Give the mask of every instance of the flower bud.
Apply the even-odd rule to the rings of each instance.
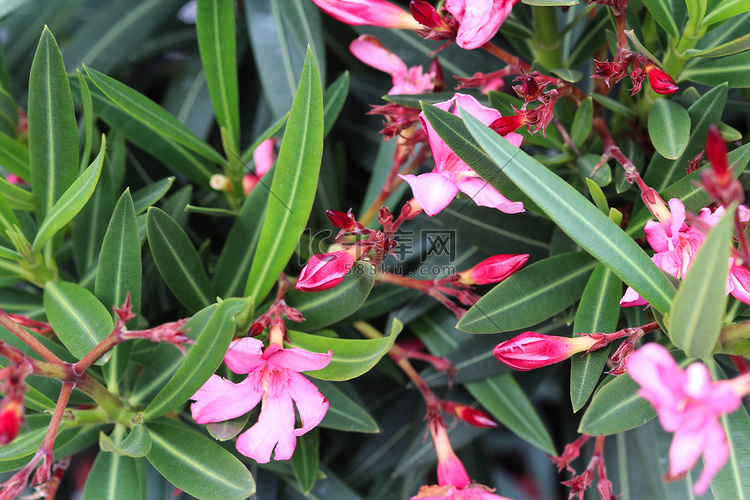
[[[336,19],[350,25],[368,25],[394,29],[409,29],[416,30],[421,28],[420,24],[413,19],[412,15],[401,8],[384,0],[312,0],[319,8]]]
[[[731,181],[731,176],[729,172],[729,167],[727,157],[727,148],[721,134],[716,126],[711,125],[708,132],[706,142],[706,154],[719,182],[725,185]]]
[[[500,361],[511,367],[520,371],[526,371],[551,365],[564,360],[576,353],[588,350],[596,344],[597,340],[589,336],[583,336],[570,338],[566,337],[545,335],[529,331],[497,345],[494,349],[494,355]]]
[[[342,212],[333,210],[326,210],[326,214],[330,222],[336,227],[340,229],[349,230],[354,228],[355,222],[351,216]]]
[[[431,29],[437,29],[446,28],[444,21],[432,4],[425,0],[412,0],[410,3],[410,10],[413,17],[419,24]]]
[[[390,213],[387,207],[381,207],[379,210],[378,219],[379,223],[384,227],[390,226],[393,221],[393,217]]]
[[[657,67],[653,64],[647,64],[643,70],[648,76],[649,82],[653,90],[659,94],[668,95],[673,94],[679,90],[679,88],[672,78],[665,72]]]
[[[340,283],[351,268],[354,262],[354,257],[346,250],[329,253],[313,255],[307,264],[302,270],[296,285],[296,289],[303,292],[312,292],[323,291],[334,287]]]
[[[476,284],[481,285],[503,281],[522,267],[529,257],[529,254],[501,254],[486,259],[470,269],[459,273],[460,278],[458,282],[468,285],[472,285]]]
[[[210,185],[214,190],[224,192],[232,192],[232,187],[230,179],[226,176],[222,174],[213,174],[210,179]]]
[[[3,403],[2,409],[0,409],[0,445],[5,445],[11,442],[18,435],[24,415],[23,404],[16,399],[8,397]]]
[[[453,409],[457,417],[475,427],[482,428],[492,428],[497,427],[498,424],[487,414],[470,406],[456,404]]]
[[[502,136],[504,136],[531,122],[527,121],[527,113],[524,111],[520,111],[516,114],[499,118],[492,122],[489,127]]]

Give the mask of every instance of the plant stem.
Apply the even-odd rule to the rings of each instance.
[[[43,358],[50,363],[62,363],[62,360],[59,358],[19,325],[0,308],[0,324],[11,332]]]

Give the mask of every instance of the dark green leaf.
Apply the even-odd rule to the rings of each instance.
[[[590,134],[592,129],[593,115],[593,102],[591,97],[588,97],[582,101],[576,113],[571,129],[570,137],[573,142],[577,147],[581,147]]]
[[[65,346],[76,358],[80,359],[87,354],[97,345],[112,332],[114,327],[111,314],[93,294],[76,283],[48,281],[45,287],[44,296],[44,304],[48,319],[57,336]]]
[[[196,311],[209,305],[212,301],[213,293],[211,284],[198,254],[188,237],[179,225],[166,212],[154,207],[148,209],[147,220],[147,231],[149,243],[154,260],[163,278],[170,289],[182,304],[192,311]]]
[[[380,432],[378,424],[368,412],[353,400],[348,397],[343,391],[339,389],[340,384],[336,384],[323,380],[316,380],[315,384],[326,398],[329,403],[329,408],[324,418],[320,424],[321,427],[335,429],[349,432],[372,433]]]
[[[676,21],[673,16],[673,12],[671,4],[669,0],[643,0],[644,5],[645,5],[658,24],[662,27],[673,40],[679,39],[679,33]]]
[[[596,263],[590,256],[582,252],[578,252],[552,257],[536,263],[519,271],[496,286],[475,304],[458,323],[458,329],[472,333],[494,333],[522,329],[536,324],[567,308],[578,300]]]
[[[471,382],[464,384],[467,389],[478,402],[496,419],[517,435],[523,439],[549,454],[556,455],[555,447],[550,436],[536,411],[525,393],[515,380],[512,373],[508,373],[482,381]]]
[[[301,292],[294,290],[288,292],[285,299],[289,305],[298,310],[304,316],[305,321],[297,326],[300,330],[313,331],[337,322],[349,316],[358,310],[366,300],[373,286],[375,275],[375,271],[372,265],[367,262],[356,261],[340,284],[328,290],[320,292]]]
[[[183,362],[170,380],[151,401],[143,413],[145,417],[151,419],[161,416],[183,404],[207,381],[221,363],[232,339],[235,329],[235,315],[247,309],[248,305],[247,301],[242,299],[228,299],[219,304],[197,339],[195,345],[191,346]]]
[[[599,389],[594,395],[588,408],[584,414],[577,432],[584,434],[597,435],[609,435],[640,426],[657,415],[651,404],[636,394],[640,386],[627,373],[618,376]]]
[[[675,289],[640,247],[616,225],[563,180],[475,119],[470,115],[466,115],[466,123],[481,145],[489,150],[496,165],[494,169],[487,169],[482,165],[471,166],[494,186],[498,188],[497,171],[499,167],[532,198],[563,231],[592,255],[609,267],[622,280],[633,288],[658,311],[669,311]]]
[[[132,457],[136,458],[145,456],[150,450],[152,446],[152,442],[147,428],[143,425],[138,424],[133,427],[123,440],[122,433],[113,433],[111,438],[100,431],[99,444],[101,450],[118,455]]]
[[[697,253],[688,273],[678,290],[672,307],[665,319],[672,342],[689,356],[696,358],[708,358],[716,348],[726,309],[727,298],[726,291],[731,237],[734,221],[735,208],[731,208],[727,212],[709,233]]]
[[[744,0],[721,0],[723,1],[713,3],[714,7],[707,12],[702,22],[706,26],[713,23],[717,23],[740,15],[750,10],[750,6]]]
[[[90,471],[83,490],[82,500],[145,500],[145,485],[146,477],[141,475],[137,465],[137,459],[108,452],[102,450],[98,454]]]
[[[324,136],[327,136],[333,126],[345,103],[348,95],[349,87],[349,72],[347,71],[340,76],[330,85],[326,89],[323,96],[324,108]]]
[[[163,197],[171,187],[175,179],[174,177],[168,177],[157,181],[153,182],[133,193],[132,197],[132,201],[136,215],[143,213]]]
[[[750,34],[735,39],[726,43],[710,49],[701,50],[693,49],[686,51],[686,54],[695,57],[718,57],[735,54],[750,49]]]
[[[230,453],[203,435],[176,421],[163,419],[147,423],[154,444],[147,457],[148,461],[168,480],[177,487],[200,500],[214,500],[220,498],[224,500],[245,499],[255,492],[255,484],[252,476],[242,463]]]
[[[0,193],[5,199],[10,207],[15,210],[31,211],[35,209],[34,202],[34,197],[32,193],[22,188],[10,183],[3,178],[0,178]]]
[[[318,475],[320,437],[317,429],[313,429],[297,439],[296,446],[291,462],[292,468],[299,487],[306,495],[312,490]]]
[[[309,48],[300,83],[291,111],[277,162],[257,250],[245,289],[245,295],[258,302],[268,294],[293,253],[300,236],[307,222],[313,203],[322,156],[323,140],[323,111],[322,92],[317,67]]]
[[[633,111],[629,108],[618,101],[600,94],[594,94],[592,96],[593,99],[606,108],[611,110],[618,114],[622,115],[627,118],[631,119],[635,119],[637,118]]]
[[[45,27],[42,33],[32,66],[29,81],[28,123],[29,159],[34,198],[38,220],[44,219],[55,203],[76,179],[78,172],[78,135],[71,93],[61,54],[52,33]]]
[[[612,333],[616,329],[620,310],[619,303],[622,293],[622,286],[620,280],[605,266],[600,263],[596,268],[585,288],[576,315],[574,330],[574,334],[597,333]],[[604,367],[610,351],[608,347],[591,352],[583,356],[576,354],[571,359],[570,395],[574,413],[578,411],[583,407],[594,390]]]
[[[679,158],[687,147],[690,134],[690,117],[687,111],[680,105],[667,99],[659,99],[652,106],[649,113],[648,124],[649,136],[656,150],[664,157],[673,160]]]
[[[347,380],[357,377],[367,372],[375,366],[382,357],[386,355],[402,328],[402,323],[394,318],[389,336],[377,339],[339,339],[307,334],[289,330],[288,335],[292,345],[311,352],[324,353],[332,351],[333,355],[329,365],[320,370],[305,372],[309,376],[326,380],[338,381]]]
[[[0,164],[8,171],[17,175],[28,182],[31,178],[29,167],[29,150],[4,133],[0,133]]]

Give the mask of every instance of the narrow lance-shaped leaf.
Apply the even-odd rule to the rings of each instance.
[[[548,216],[569,236],[588,252],[610,268],[622,280],[633,288],[658,311],[665,312],[669,310],[674,292],[673,286],[648,257],[642,248],[571,186],[541,164],[488,128],[468,113],[464,119],[468,128],[482,147],[486,149],[496,163],[494,170],[479,165],[475,170],[493,185],[499,168],[545,211]]]
[[[237,77],[237,66],[234,6],[233,0],[197,0],[196,25],[201,60],[217,121],[220,127],[226,129],[231,142],[225,146],[236,154],[239,143],[239,95]]]
[[[100,431],[99,441],[100,449],[104,451],[124,456],[128,456],[136,458],[145,456],[151,450],[152,442],[149,433],[144,425],[139,424],[132,427],[124,440],[122,433],[119,434],[113,433],[111,437]]]
[[[93,193],[101,173],[105,154],[106,138],[102,135],[100,152],[92,163],[80,177],[65,191],[48,211],[46,216],[40,225],[36,236],[32,244],[32,251],[37,251],[79,213]]]
[[[262,300],[268,293],[291,257],[311,211],[322,157],[323,139],[323,111],[322,92],[319,75],[312,52],[308,50],[298,90],[291,110],[276,166],[262,230],[256,253],[245,288],[245,295],[252,297],[255,302]]]
[[[318,475],[320,437],[317,429],[314,429],[297,439],[295,450],[291,460],[291,465],[299,486],[302,491],[307,494],[312,490]]]
[[[51,211],[54,204],[75,180],[78,173],[78,135],[71,92],[61,53],[51,32],[45,27],[42,33],[32,66],[29,81],[28,116],[29,156],[32,186],[37,216],[40,221]]]
[[[656,412],[648,402],[636,393],[640,387],[629,375],[623,374],[610,381],[594,394],[592,400],[581,421],[578,432],[593,435],[607,435],[631,429],[639,426],[656,416]]]
[[[726,308],[727,298],[726,291],[728,272],[728,263],[731,248],[730,243],[736,207],[732,207],[708,234],[705,241],[696,255],[688,273],[676,294],[673,306],[666,318],[670,338],[676,346],[684,350],[689,357],[706,358],[714,351],[718,340]]]
[[[667,33],[672,39],[679,39],[679,34],[677,24],[674,18],[669,0],[643,0],[644,4],[657,22]]]

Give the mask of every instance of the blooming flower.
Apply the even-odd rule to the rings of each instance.
[[[602,343],[594,336],[587,335],[569,338],[558,336],[545,335],[528,331],[495,346],[493,353],[498,360],[519,371],[527,371],[557,363],[570,357],[576,353],[590,350],[597,347],[597,343]]]
[[[516,213],[524,211],[522,202],[512,202],[481,178],[449,148],[421,113],[420,120],[426,132],[435,163],[435,167],[432,172],[420,175],[398,175],[411,186],[416,201],[430,217],[443,210],[453,199],[459,190],[470,196],[477,205],[496,208],[504,213]],[[481,105],[473,96],[457,93],[451,100],[436,104],[438,108],[460,116],[460,108],[477,118],[487,126],[501,117],[500,111]],[[518,148],[522,141],[522,135],[510,133],[502,136]]]
[[[685,223],[686,217],[684,204],[676,198],[669,200],[669,212],[658,221],[649,220],[644,229],[648,242],[655,252],[652,260],[659,268],[680,279],[684,279],[700,247],[705,240],[705,234],[698,229]],[[742,267],[735,265],[733,256],[729,261],[730,272],[726,291],[742,302],[750,304],[750,273]],[[699,220],[711,227],[716,225],[725,212],[724,207],[720,207],[713,212],[708,207],[701,210]],[[623,307],[645,305],[649,304],[636,291],[629,287],[620,302]],[[744,206],[738,207],[741,221],[747,222],[750,217],[750,210]]]
[[[513,5],[519,0],[446,0],[445,7],[449,13],[453,15],[459,24],[456,42],[459,46],[465,49],[472,49],[479,48],[493,38],[502,24],[509,15]]]
[[[704,469],[694,488],[696,495],[703,495],[708,489],[710,480],[720,471],[729,456],[729,449],[724,431],[719,421],[719,416],[735,411],[741,405],[741,400],[729,381],[712,382],[707,367],[700,363],[693,363],[685,371],[680,368],[666,349],[659,344],[649,343],[637,350],[628,360],[628,371],[631,377],[641,385],[640,395],[651,403],[657,411],[661,425],[667,432],[674,432],[674,437],[669,451],[670,465],[667,478],[672,479],[680,478],[694,466],[703,453],[704,459]]]
[[[529,259],[529,254],[500,254],[488,258],[484,260],[470,269],[459,273],[461,283],[469,285],[478,284],[480,285],[493,283],[497,283],[504,280],[517,271]]]
[[[296,285],[297,290],[307,292],[323,291],[332,288],[340,283],[351,268],[354,262],[354,257],[346,250],[333,252],[324,254],[316,254],[312,256],[306,265],[302,270]]]
[[[369,25],[395,29],[409,29],[416,30],[421,27],[414,19],[410,13],[393,4],[383,0],[312,0],[319,8],[339,21],[352,25]]]
[[[430,92],[434,89],[434,84],[430,74],[424,74],[421,66],[408,67],[398,56],[387,49],[374,37],[370,35],[361,35],[350,44],[350,51],[361,61],[368,65],[391,75],[394,87],[387,94],[416,94]]]
[[[247,374],[247,378],[237,384],[214,374],[192,397],[191,413],[198,424],[219,422],[235,418],[247,413],[262,401],[261,412],[257,423],[238,437],[236,445],[238,451],[260,463],[267,463],[275,447],[274,459],[287,460],[292,457],[296,444],[296,437],[305,434],[320,423],[328,410],[328,403],[317,387],[298,372],[321,369],[329,364],[332,355],[330,351],[326,354],[312,353],[296,348],[285,349],[278,343],[273,343],[262,352],[262,341],[252,338],[243,338],[232,342],[224,360],[228,368],[237,374]],[[302,428],[295,428],[295,404],[302,423]]]

